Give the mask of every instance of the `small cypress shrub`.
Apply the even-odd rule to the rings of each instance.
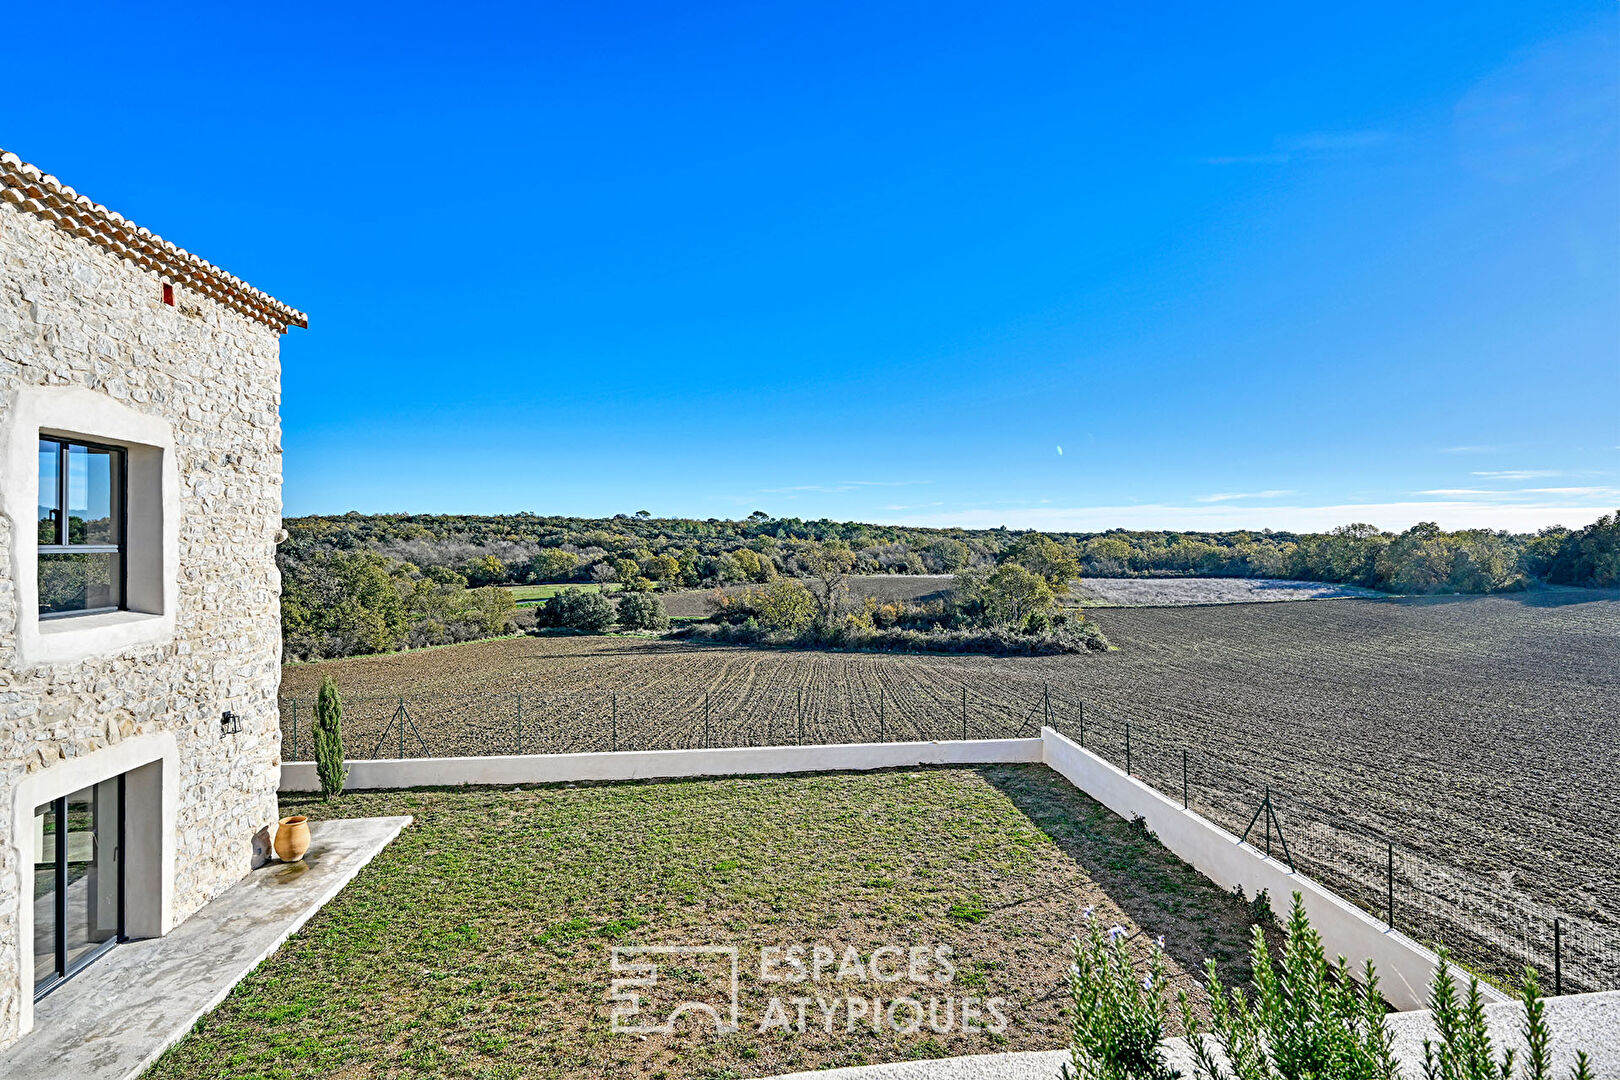
[[[348,775],[346,767],[341,733],[342,705],[337,686],[334,680],[329,676],[324,679],[316,700],[314,721],[312,726],[316,769],[323,797],[328,800],[341,795]]]

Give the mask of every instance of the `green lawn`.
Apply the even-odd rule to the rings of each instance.
[[[617,591],[622,587],[618,583],[592,584],[575,585],[557,584],[516,585],[503,586],[519,604],[532,603],[547,600],[566,588],[576,588],[588,592],[606,591],[610,593]]]
[[[1103,921],[1165,936],[1178,982],[1198,994],[1187,972],[1216,955],[1229,979],[1245,976],[1247,906],[1191,871],[1140,830],[1107,812],[1041,765],[509,789],[422,790],[351,794],[331,806],[309,797],[287,797],[283,809],[318,818],[410,813],[417,821],[148,1072],[153,1080],[237,1078],[700,1078],[757,1077],[798,1069],[1062,1045],[1067,942],[1092,904]],[[725,1036],[696,1020],[667,1035],[619,1035],[610,1030],[608,949],[615,944],[738,945],[741,949],[742,1028]],[[806,1032],[759,1031],[769,997],[808,994],[896,997],[906,994],[1005,999],[1006,1032],[878,1033],[862,1022],[849,1029],[842,1011],[828,1033],[812,1004]],[[761,945],[854,946],[865,957],[881,946],[949,946],[957,969],[949,985],[928,992],[857,982],[783,988],[758,977]],[[662,972],[672,998],[710,995],[719,984],[713,968],[696,961]]]

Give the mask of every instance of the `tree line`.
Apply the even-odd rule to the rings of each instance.
[[[1428,522],[1396,534],[1355,523],[1325,533],[1145,531],[1040,534],[1003,529],[931,529],[752,515],[742,520],[659,519],[645,512],[602,519],[513,515],[345,515],[289,518],[287,541],[278,548],[286,656],[309,659],[448,643],[509,632],[516,627],[516,609],[502,585],[533,583],[576,585],[616,582],[628,593],[735,585],[766,586],[781,579],[813,582],[828,550],[842,551],[848,574],[950,574],[970,584],[1011,563],[1048,582],[1084,576],[1190,575],[1289,578],[1355,585],[1397,593],[1486,593],[1522,588],[1535,583],[1607,587],[1620,586],[1620,515],[1607,515],[1585,529],[1548,528],[1531,535],[1485,530],[1445,531]],[[886,628],[884,611],[866,612],[876,630],[931,630],[935,615],[943,630],[966,627],[962,609],[908,612]]]

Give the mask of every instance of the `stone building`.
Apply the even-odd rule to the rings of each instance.
[[[123,939],[163,935],[238,880],[263,858],[265,829],[275,821],[278,778],[279,580],[273,557],[280,524],[279,338],[289,326],[307,326],[305,316],[11,156],[0,152],[0,1046],[31,1029],[37,997],[73,991],[72,975]]]

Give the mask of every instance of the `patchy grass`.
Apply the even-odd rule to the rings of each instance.
[[[355,793],[333,804],[291,796],[283,807],[318,818],[411,813],[418,821],[150,1070],[150,1080],[354,1078],[758,1077],[791,1070],[1062,1045],[1067,944],[1090,905],[1104,922],[1166,937],[1178,982],[1200,993],[1188,975],[1207,956],[1225,957],[1223,977],[1241,981],[1248,923],[1246,905],[1215,888],[1147,837],[1039,765],[587,786]],[[918,996],[1004,998],[1006,1031],[899,1034],[839,1018],[828,1033],[811,1004],[805,1033],[758,1030],[771,996],[896,997],[919,991],[825,976],[809,987],[768,983],[759,978],[762,945],[853,946],[866,958],[879,946],[949,946],[956,971],[950,984]],[[669,1035],[622,1035],[609,1030],[611,945],[738,945],[741,949],[741,1029],[729,1035],[690,1018]],[[715,970],[696,959],[663,967],[660,980],[679,996],[713,996]]]

